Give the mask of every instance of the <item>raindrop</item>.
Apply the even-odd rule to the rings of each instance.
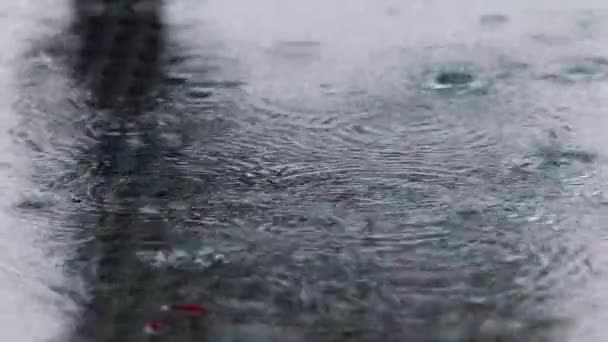
[[[444,71],[437,76],[435,80],[438,85],[449,87],[466,85],[472,82],[474,79],[472,75],[466,72],[460,71]]]
[[[562,82],[569,82],[592,81],[604,80],[608,74],[608,60],[601,57],[588,57],[586,58],[574,59],[572,60],[555,63],[549,66],[549,70],[543,75],[544,79]]]
[[[484,82],[480,79],[476,78],[472,70],[466,67],[458,67],[454,68],[447,68],[433,74],[432,78],[428,84],[428,88],[435,90],[472,90],[484,88]]]

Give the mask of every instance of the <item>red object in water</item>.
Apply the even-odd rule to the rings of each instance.
[[[169,311],[180,312],[189,314],[200,315],[204,314],[206,312],[206,308],[203,306],[196,304],[184,304],[182,305],[165,305],[160,308],[164,311]]]
[[[168,330],[168,325],[165,323],[161,321],[154,320],[152,321],[147,322],[144,328],[144,332],[149,335],[158,335],[162,334]]]

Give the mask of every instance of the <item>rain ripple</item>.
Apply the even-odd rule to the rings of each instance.
[[[560,83],[572,83],[586,81],[602,81],[606,79],[608,75],[608,59],[603,57],[589,56],[591,57],[569,58],[553,62],[547,66],[547,70],[542,74],[542,78],[548,80]]]

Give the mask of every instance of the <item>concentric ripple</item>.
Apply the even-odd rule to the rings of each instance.
[[[601,57],[593,57],[571,58],[551,63],[547,68],[548,69],[543,75],[544,79],[565,83],[571,83],[585,81],[600,81],[605,80],[608,75],[608,59]]]

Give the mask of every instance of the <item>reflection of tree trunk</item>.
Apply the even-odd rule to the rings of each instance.
[[[151,97],[160,89],[157,82],[161,73],[161,60],[164,48],[165,34],[159,6],[155,11],[87,11],[83,6],[88,2],[108,2],[104,0],[83,0],[75,4],[75,32],[80,38],[79,52],[74,70],[75,77],[90,89],[92,109],[103,109],[112,127],[112,134],[102,134],[91,149],[82,153],[81,158],[86,161],[93,160],[95,165],[91,179],[96,185],[93,195],[93,212],[83,213],[82,222],[91,222],[94,239],[82,252],[82,257],[94,268],[88,279],[92,287],[90,300],[77,327],[73,342],[137,342],[142,341],[176,342],[233,341],[237,338],[287,342],[291,334],[263,325],[257,326],[233,325],[230,320],[211,315],[203,321],[165,316],[160,310],[161,304],[199,301],[202,291],[197,291],[202,284],[214,283],[207,274],[149,267],[138,259],[137,251],[168,247],[170,234],[177,222],[166,216],[171,200],[182,200],[190,194],[203,194],[211,182],[193,182],[174,164],[179,152],[164,144],[156,123],[146,124],[144,119],[156,103]],[[145,323],[160,319],[170,321],[169,335],[150,338],[144,332]],[[159,214],[141,213],[141,209],[150,205],[159,209]],[[135,134],[139,138],[137,146],[128,143]],[[243,276],[237,268],[232,276]]]
[[[104,4],[97,11],[87,10],[103,2],[102,0],[76,1],[74,8],[75,18],[73,28],[81,36],[76,73],[92,90],[95,105],[104,108],[116,108],[120,106],[125,110],[136,113],[142,109],[142,105],[148,93],[153,90],[152,86],[159,73],[159,61],[164,43],[164,30],[160,10],[160,0],[147,0],[147,2],[156,4],[155,10],[135,11],[132,0],[115,0],[112,5]]]
[[[124,11],[115,6],[110,8],[104,0],[74,0],[75,29],[80,38],[75,74],[91,92],[91,103],[94,108],[106,109],[112,123],[123,128],[116,134],[102,134],[93,151],[85,151],[82,159],[95,160],[98,167],[94,179],[100,183],[94,199],[96,226],[92,227],[95,239],[82,254],[93,265],[91,301],[78,327],[76,340],[107,342],[145,341],[146,337],[142,332],[144,324],[167,298],[166,291],[171,284],[163,284],[163,273],[143,266],[134,253],[144,245],[161,245],[166,243],[167,223],[161,219],[143,220],[138,211],[147,199],[155,200],[157,183],[163,184],[162,177],[174,172],[170,164],[160,168],[163,151],[152,127],[143,127],[131,120],[150,108],[149,96],[154,92],[164,45],[164,30],[161,20],[160,6],[144,11],[127,10],[134,2],[130,0],[115,0],[114,5],[126,5]],[[129,134],[141,134],[145,147],[134,149],[126,145]],[[152,1],[160,5],[159,0]]]
[[[144,169],[150,164],[143,160],[135,159],[135,165],[138,170],[134,170],[133,182],[123,180],[129,176],[119,172],[112,174],[116,170],[111,170],[102,178],[109,183],[104,188],[108,191],[99,193],[96,232],[92,254],[97,260],[97,269],[91,305],[91,309],[100,315],[92,318],[91,322],[83,322],[88,327],[96,327],[96,329],[84,329],[95,334],[94,341],[137,341],[141,336],[141,329],[148,315],[157,310],[164,296],[161,281],[162,274],[154,270],[142,266],[135,253],[143,242],[162,244],[165,240],[166,227],[160,219],[146,224],[138,215],[138,198],[147,196],[143,183],[137,180],[146,177]],[[120,161],[114,160],[108,164],[113,168],[120,169]],[[114,203],[108,204],[102,202],[106,198],[112,198]]]
[[[146,320],[157,311],[165,298],[162,273],[144,266],[137,258],[135,252],[145,244],[159,245],[165,243],[167,228],[163,220],[144,221],[138,214],[138,208],[144,205],[140,199],[153,196],[153,182],[159,178],[145,169],[150,168],[151,158],[159,157],[158,152],[149,151],[146,158],[140,158],[136,155],[113,158],[121,148],[107,140],[121,140],[119,136],[101,141],[99,159],[107,162],[98,175],[106,183],[97,195],[97,216],[98,222],[95,228],[95,240],[89,252],[97,262],[90,310],[96,314],[83,323],[83,332],[93,334],[92,341],[139,341],[142,337],[142,329]],[[124,164],[134,165],[133,170],[128,167],[123,168]]]

